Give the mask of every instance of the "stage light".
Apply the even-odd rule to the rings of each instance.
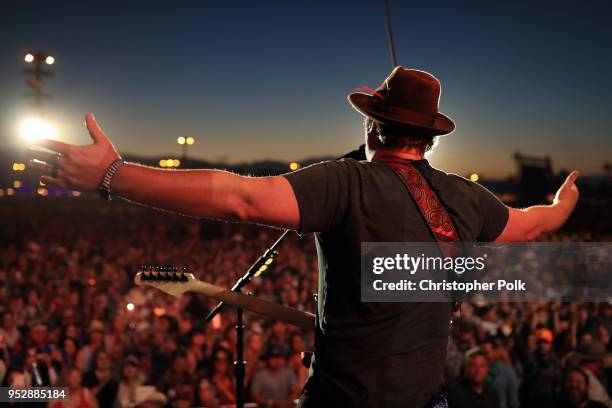
[[[18,180],[15,180],[13,183],[13,187],[16,189],[18,189],[22,187],[22,182]]]
[[[195,139],[192,137],[187,137],[186,139],[186,143],[189,145],[193,145],[195,143]]]
[[[186,143],[186,138],[181,136],[177,138],[177,143],[182,145]]]
[[[175,167],[179,167],[181,163],[180,160],[176,159],[174,159],[173,162],[173,166]]]
[[[55,61],[54,57],[52,56],[47,56],[45,60],[45,63],[49,65],[53,65]]]
[[[479,179],[479,175],[476,173],[472,173],[470,176],[470,180],[474,182],[477,182]]]
[[[166,161],[165,159],[161,159],[159,162],[159,166],[162,167],[166,167]]]
[[[289,164],[290,171],[291,170],[293,171],[296,170],[300,167],[300,164],[295,162],[293,162]]]
[[[8,196],[12,196],[14,195],[14,191],[13,188],[7,188],[6,191],[6,195]]]
[[[166,163],[166,167],[173,167],[174,165],[174,160],[170,159],[167,159],[165,165]]]
[[[129,311],[133,311],[135,307],[133,303],[129,303],[126,305],[126,309]]]
[[[34,60],[34,55],[30,53],[27,53],[24,58],[24,61],[27,63],[32,63]]]
[[[28,141],[35,141],[39,139],[46,139],[55,137],[56,132],[54,128],[48,123],[36,118],[32,118],[27,120],[22,123],[20,129],[20,133],[23,138]]]

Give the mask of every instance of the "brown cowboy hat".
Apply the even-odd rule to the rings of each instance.
[[[440,82],[432,75],[426,72],[397,66],[383,83],[375,91],[368,88],[358,88],[357,91],[370,91],[368,92],[353,92],[347,97],[353,107],[362,114],[387,125],[410,128],[426,135],[444,135],[450,133],[455,129],[455,125],[451,119],[438,111],[438,105],[441,89]]]

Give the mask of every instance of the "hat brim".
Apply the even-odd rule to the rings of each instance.
[[[372,96],[364,93],[356,92],[348,95],[348,99],[350,103],[356,110],[362,114],[385,124],[400,126],[413,129],[423,135],[433,136],[450,134],[455,128],[454,122],[448,117],[441,113],[437,113],[433,123],[423,123],[411,118],[404,116],[396,115],[390,112],[385,112],[372,102]],[[415,111],[415,116],[421,114]]]

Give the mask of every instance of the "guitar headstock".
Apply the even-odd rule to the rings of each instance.
[[[135,284],[140,286],[142,285],[151,286],[174,296],[179,296],[184,293],[192,290],[197,280],[193,274],[187,272],[185,267],[181,268],[174,266],[142,266],[134,279]]]

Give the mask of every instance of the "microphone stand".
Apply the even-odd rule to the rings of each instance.
[[[235,368],[236,388],[236,408],[243,408],[245,399],[244,392],[244,383],[246,364],[244,360],[244,335],[243,312],[243,308],[237,308],[237,321],[236,326],[237,340]],[[264,271],[272,262],[274,257],[277,253],[276,248],[286,237],[291,230],[285,230],[274,243],[264,253],[246,272],[234,285],[230,290],[240,292],[242,287],[249,283],[253,277],[258,275]],[[366,160],[365,145],[362,144],[359,148],[350,152],[338,159],[351,158],[355,160]],[[224,305],[222,301],[206,316],[205,320],[208,324],[217,315]]]
[[[244,389],[244,384],[246,365],[244,358],[244,333],[243,312],[243,308],[237,308],[236,311],[237,320],[236,325],[237,341],[235,367],[236,389],[236,408],[243,408],[245,400]],[[230,290],[240,292],[242,287],[249,283],[254,276],[257,276],[265,270],[272,263],[273,259],[278,253],[275,248],[285,239],[291,230],[285,230],[273,244],[264,253],[258,260],[253,263],[245,273],[234,285]],[[211,322],[214,317],[218,314],[225,304],[222,300],[205,318],[207,323]]]

